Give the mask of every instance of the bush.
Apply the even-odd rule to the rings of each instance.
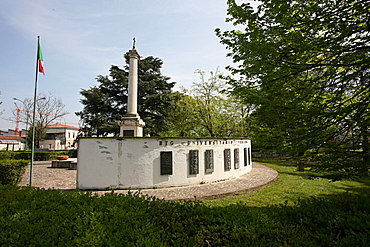
[[[0,186],[0,246],[326,246],[367,246],[370,240],[370,197],[348,193],[322,198],[313,198],[297,202],[295,206],[279,205],[267,207],[251,207],[241,203],[231,205],[224,207],[210,207],[197,202],[186,202],[166,201],[134,193],[126,195],[122,194],[108,193],[102,196],[80,192],[59,192],[55,190],[45,190],[27,187]]]
[[[50,160],[53,154],[54,153],[52,153],[48,151],[36,151],[34,154],[34,160],[37,161],[45,161]],[[32,154],[31,151],[17,151],[14,156],[14,159],[23,160],[31,160],[32,156],[31,158]]]
[[[3,160],[14,159],[14,158],[16,154],[16,152],[12,151],[7,151],[1,150],[0,153],[0,160]]]
[[[0,160],[0,184],[3,185],[15,185],[22,181],[21,180],[25,172],[26,167],[29,163],[29,161],[27,160]]]
[[[76,158],[77,156],[77,149],[70,149],[66,150],[57,150],[39,151],[35,151],[34,158],[35,161],[41,161],[56,160],[58,156],[62,156],[66,155],[70,157],[71,158]],[[1,151],[0,154],[0,160],[4,159],[5,160],[31,160],[31,151]]]
[[[67,149],[63,150],[52,150],[54,151],[56,156],[54,157],[58,156],[62,156],[65,155],[70,157],[71,158],[77,158],[77,149]]]

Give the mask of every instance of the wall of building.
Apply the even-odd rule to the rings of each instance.
[[[0,150],[16,151],[20,150],[24,150],[25,147],[24,143],[23,143],[16,141],[8,141],[0,140]]]
[[[79,138],[77,177],[77,189],[116,189],[166,187],[205,183],[238,177],[252,170],[251,153],[251,140],[244,138],[176,138],[127,137],[123,138]]]
[[[46,130],[47,132],[46,139],[40,142],[40,148],[50,149],[54,149],[58,150],[63,149],[76,149],[77,145],[76,141],[78,134],[78,130],[73,130],[66,128],[47,128]]]

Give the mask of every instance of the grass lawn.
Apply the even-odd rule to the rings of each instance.
[[[240,203],[250,206],[262,207],[279,204],[284,204],[293,205],[300,199],[308,198],[313,196],[318,197],[323,197],[345,192],[366,195],[370,195],[370,178],[368,177],[362,178],[356,181],[346,181],[348,180],[332,182],[330,180],[321,178],[311,179],[309,178],[317,174],[309,171],[301,172],[296,171],[296,166],[294,163],[281,159],[255,159],[253,161],[270,167],[278,171],[279,175],[278,179],[270,185],[265,188],[253,193],[246,193],[235,196],[230,196],[216,200],[206,200],[202,201],[207,205],[214,206],[226,206],[231,204]]]

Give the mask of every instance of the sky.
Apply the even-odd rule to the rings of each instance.
[[[113,0],[109,1],[97,0],[0,0],[0,31],[1,35],[0,46],[1,55],[0,78],[0,113],[0,130],[15,129],[15,107],[13,98],[34,98],[37,40],[39,35],[44,59],[45,75],[39,74],[37,93],[52,93],[65,104],[65,110],[69,112],[60,123],[78,126],[79,119],[74,113],[82,110],[80,91],[98,85],[95,78],[99,75],[108,75],[111,65],[116,65],[123,69],[125,63],[122,55],[132,48],[132,39],[136,38],[136,48],[142,57],[153,56],[163,60],[162,74],[171,78],[176,84],[175,90],[182,86],[189,89],[193,82],[200,82],[199,76],[193,72],[198,69],[208,72],[215,71],[219,66],[219,71],[227,74],[225,67],[233,62],[226,55],[228,51],[213,31],[218,27],[222,30],[230,30],[234,28],[231,23],[226,23],[227,11],[227,0]],[[24,129],[22,122],[19,127]],[[17,102],[21,109],[22,104]]]

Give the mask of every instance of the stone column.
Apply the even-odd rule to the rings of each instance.
[[[121,121],[119,122],[120,128],[120,137],[143,137],[143,128],[145,125],[144,121],[142,120],[137,112],[138,83],[138,60],[140,56],[138,52],[135,47],[135,38],[133,48],[129,50],[128,54],[130,58],[129,63],[129,75],[128,92],[127,113],[123,116]]]
[[[136,49],[133,49],[128,52],[129,58],[130,56],[129,65],[129,72],[128,93],[127,114],[128,115],[132,115],[137,116],[137,104],[138,90],[137,92],[138,84],[138,59],[140,56]]]

